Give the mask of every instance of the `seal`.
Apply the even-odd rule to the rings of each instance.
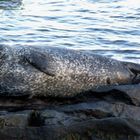
[[[47,47],[27,46],[17,47],[6,46],[0,45],[0,96],[21,96],[28,95],[32,97],[35,96],[41,96],[64,97],[72,97],[79,94],[90,90],[94,88],[95,90],[102,86],[106,87],[112,85],[120,85],[136,83],[140,82],[140,65],[138,64],[123,62],[119,61],[109,58],[83,51],[68,49],[53,47]]]

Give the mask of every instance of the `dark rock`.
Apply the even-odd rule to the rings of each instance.
[[[140,85],[139,84],[135,85],[132,85],[109,87],[103,94],[100,88],[97,92],[92,91],[88,94],[79,96],[72,98],[37,98],[27,99],[29,98],[22,99],[14,98],[10,97],[9,99],[5,98],[0,98],[0,138],[4,140],[140,140],[140,89]]]

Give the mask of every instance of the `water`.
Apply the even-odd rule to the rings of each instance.
[[[0,0],[0,43],[14,46],[23,45],[35,45],[42,46],[40,45],[68,48],[86,50],[92,50],[93,53],[99,54],[111,57],[116,59],[140,63],[140,0],[75,0],[22,0],[24,1],[16,0],[6,0],[4,1]]]

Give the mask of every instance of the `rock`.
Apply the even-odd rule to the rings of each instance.
[[[140,140],[140,108],[139,104],[140,90],[140,84],[135,85],[127,85],[111,87],[103,93],[99,88],[98,92],[90,91],[86,96],[82,95],[78,96],[74,98],[35,98],[27,99],[29,98],[22,99],[14,98],[10,97],[9,99],[5,98],[0,98],[0,138],[4,140],[80,140],[78,139],[85,140]]]

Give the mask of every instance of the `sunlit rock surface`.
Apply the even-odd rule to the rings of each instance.
[[[140,84],[135,85],[127,85],[112,87],[103,93],[100,89],[98,92],[91,91],[85,96],[78,96],[74,98],[51,98],[35,99],[37,98],[30,99],[26,99],[26,96],[24,99],[12,98],[0,98],[0,109],[1,107],[0,116],[0,138],[4,140],[19,140],[58,140],[80,140],[78,139],[85,140],[140,140]]]

